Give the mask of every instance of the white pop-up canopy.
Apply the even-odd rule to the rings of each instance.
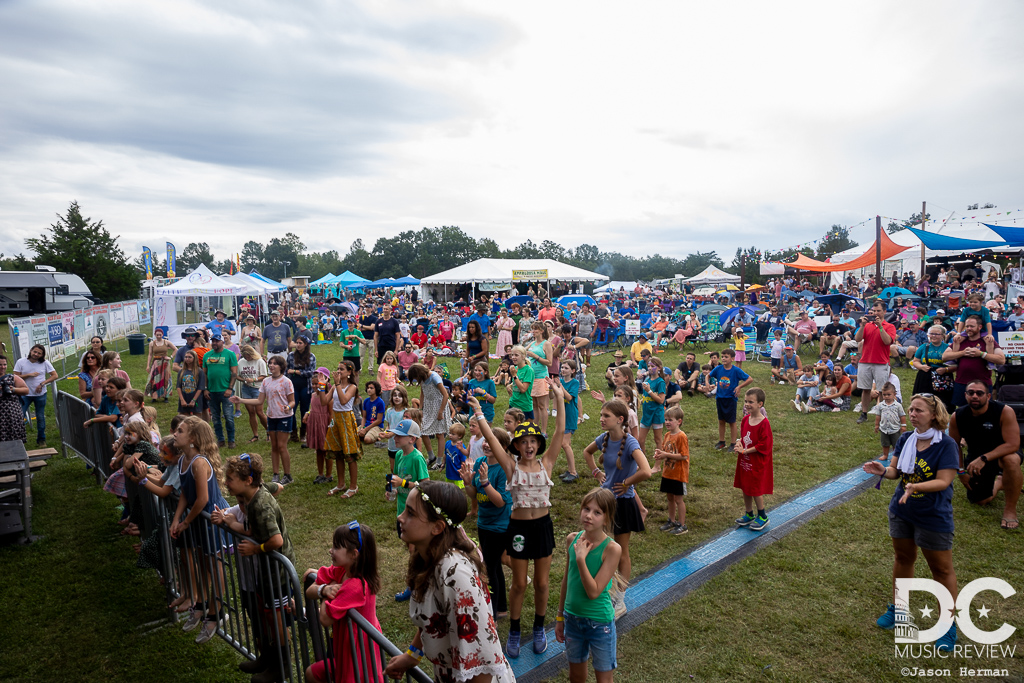
[[[243,296],[247,294],[248,286],[233,282],[220,277],[211,271],[207,266],[200,264],[192,273],[174,283],[156,289],[156,296]]]
[[[713,265],[710,265],[699,274],[685,280],[686,283],[693,285],[710,284],[737,283],[741,280],[740,276],[730,274],[719,268]]]
[[[421,285],[500,283],[509,283],[513,281],[513,271],[526,271],[543,272],[545,276],[529,277],[522,277],[522,281],[603,282],[609,280],[607,276],[549,259],[494,259],[484,258],[419,280]]]
[[[594,289],[595,294],[597,293],[612,292],[622,290],[630,293],[634,291],[638,284],[636,281],[612,281],[605,285]]]

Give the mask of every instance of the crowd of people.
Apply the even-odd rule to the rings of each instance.
[[[992,367],[1007,361],[990,328],[1008,312],[987,282],[967,293],[961,311],[876,302],[864,311],[853,302],[837,310],[800,299],[791,307],[781,290],[808,292],[810,284],[779,280],[762,289],[764,312],[740,310],[727,334],[734,347],[704,352],[684,347],[702,324],[691,311],[699,301],[690,293],[617,292],[588,305],[555,306],[544,291],[532,301],[506,306],[501,294],[471,305],[442,305],[394,293],[382,299],[364,298],[355,313],[320,310],[315,296],[288,296],[263,327],[246,311],[237,323],[218,310],[208,324],[187,328],[180,348],[156,330],[149,347],[143,389],[134,389],[117,356],[96,337],[81,358],[78,393],[97,410],[84,427],[116,430],[106,489],[123,501],[123,534],[143,536],[141,493],[179,497],[170,534],[180,541],[188,588],[172,607],[187,614],[185,629],[200,628],[197,643],[212,638],[225,613],[215,590],[223,578],[210,560],[228,541],[215,530],[221,525],[252,537],[236,549],[245,558],[276,551],[296,562],[276,494],[293,481],[290,449],[293,443],[316,452],[317,483],[344,500],[359,495],[359,464],[367,447],[387,451],[390,467],[383,503],[395,506],[396,532],[409,551],[407,579],[393,599],[408,602],[416,633],[406,653],[389,661],[385,673],[396,678],[427,656],[438,680],[514,680],[508,660],[520,655],[524,601],[532,582],[534,613],[526,638],[535,653],[545,652],[552,562],[565,562],[554,637],[566,643],[571,680],[585,680],[589,661],[600,680],[610,680],[617,665],[615,623],[626,611],[624,591],[632,575],[631,536],[646,531],[648,514],[639,485],[658,473],[669,512],[660,532],[685,535],[690,448],[683,426],[685,400],[698,394],[716,402],[719,450],[737,453],[734,483],[745,507],[735,524],[759,532],[771,524],[765,497],[774,493],[773,434],[763,390],[744,369],[747,334],[764,340],[772,386],[792,388],[794,409],[802,413],[858,413],[857,425],[873,417],[881,451],[863,470],[899,482],[889,510],[895,577],[910,576],[920,547],[934,576],[954,594],[952,482],[959,477],[972,503],[985,504],[1004,496],[1003,528],[1016,529],[1021,478],[1019,433],[1014,410],[992,397]],[[319,568],[307,596],[321,600],[321,623],[334,627],[354,608],[377,627],[375,607],[381,587],[375,531],[355,521],[334,531],[329,566]],[[7,374],[7,358],[0,357],[0,432],[25,440],[25,411],[35,405],[39,443],[45,444],[45,387],[57,377],[38,345]],[[285,654],[280,632],[287,606],[275,601],[270,576],[256,568],[249,589],[259,657],[240,666],[257,680],[278,680]],[[607,388],[588,385],[586,373],[601,320],[620,321],[653,314],[628,351],[616,350],[605,372]],[[579,532],[555,539],[550,496],[562,452],[566,463],[557,480],[569,485],[579,479],[578,452],[582,447],[586,475],[598,484],[579,499]],[[309,680],[356,680],[348,641],[336,636],[332,648],[342,663],[332,675],[321,661],[306,672]],[[600,435],[584,443],[573,440],[586,416],[580,397],[588,393],[600,403]],[[959,284],[960,273],[947,272],[905,285],[927,293]],[[151,402],[175,400],[179,408],[164,438]],[[907,407],[894,367],[905,362],[917,371]],[[339,344],[343,359],[331,369],[317,362],[316,346]],[[658,356],[672,338],[683,344],[683,361],[669,369]],[[237,446],[263,439],[271,444],[270,462]],[[834,289],[868,295],[879,287],[852,279]],[[140,558],[153,557],[152,537],[139,539]],[[495,621],[509,619],[508,641],[500,643]],[[252,434],[239,437],[235,422],[245,414]],[[462,527],[468,516],[476,519],[476,541]],[[893,627],[892,604],[878,625]],[[663,315],[679,322],[674,333],[661,323]],[[495,409],[500,395],[509,406],[500,418]],[[831,316],[819,331],[813,315]],[[956,642],[955,626],[939,645]]]

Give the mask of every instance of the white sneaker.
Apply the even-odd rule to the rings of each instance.
[[[862,410],[862,403],[858,403],[853,409],[854,412],[861,412]]]
[[[588,414],[584,413],[581,418],[584,421],[586,421],[590,419],[590,417]]]
[[[614,619],[617,620],[627,613],[627,609],[624,598],[624,592],[613,589],[610,592],[610,594],[614,611]]]
[[[791,402],[792,402],[798,412],[802,412],[801,409],[801,404],[798,398],[794,398]]]

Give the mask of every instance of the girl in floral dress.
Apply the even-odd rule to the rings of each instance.
[[[499,315],[495,323],[495,327],[498,331],[496,347],[496,352],[500,355],[505,353],[505,347],[513,345],[512,331],[515,327],[515,322],[507,315],[507,311],[503,308],[499,313]]]
[[[483,578],[485,571],[476,549],[462,531],[461,524],[467,514],[467,502],[461,490],[451,483],[427,480],[422,482],[409,494],[404,512],[399,517],[402,540],[414,547],[409,561],[408,582],[411,587],[410,618],[419,627],[405,654],[393,657],[385,670],[387,676],[398,679],[425,656],[433,666],[436,683],[451,683],[467,681],[479,675],[490,675],[493,683],[514,683],[515,677],[502,649],[491,610],[489,595]]]

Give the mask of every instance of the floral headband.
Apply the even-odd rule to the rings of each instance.
[[[442,518],[450,527],[461,529],[463,525],[453,523],[450,517],[438,506],[432,501],[426,492],[422,488],[418,488],[421,499],[430,505],[438,516]]]

